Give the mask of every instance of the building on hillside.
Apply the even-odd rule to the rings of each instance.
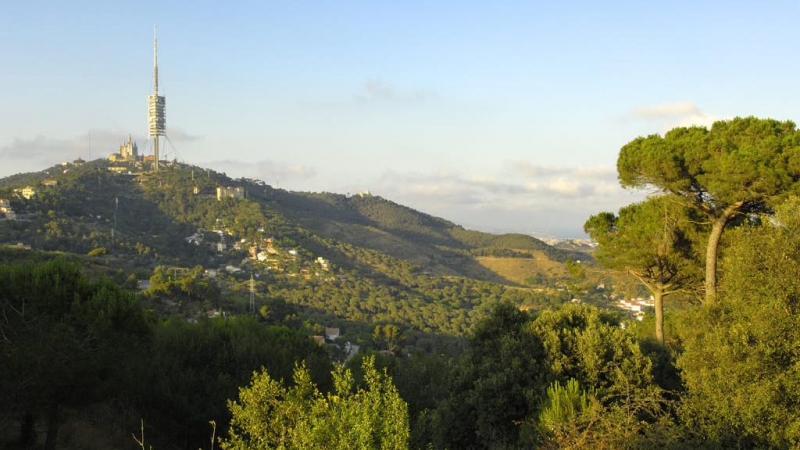
[[[320,265],[322,269],[326,271],[329,270],[329,261],[322,257],[318,257],[315,262]]]
[[[198,231],[193,234],[192,235],[185,238],[184,238],[187,243],[191,244],[198,245],[198,246],[203,243],[204,239],[201,231],[198,230]]]
[[[26,188],[22,188],[14,189],[14,192],[20,195],[24,198],[29,200],[35,196],[36,192],[33,187],[29,186],[24,187]]]
[[[244,188],[240,187],[223,187],[219,186],[216,188],[217,194],[217,200],[220,201],[224,198],[245,198],[245,192]]]
[[[25,244],[21,242],[19,242],[15,244],[5,245],[5,247],[7,247],[25,250],[32,250],[32,246],[28,244]]]
[[[326,339],[332,341],[340,337],[340,329],[338,328],[326,327],[325,330],[325,335]]]
[[[129,134],[127,141],[120,145],[117,153],[113,153],[108,157],[109,161],[114,162],[135,162],[141,159],[138,152],[138,147],[136,143],[132,141],[133,140]]]
[[[8,199],[0,199],[0,214],[4,215],[7,220],[16,220],[16,215],[12,208]]]
[[[49,187],[54,187],[58,185],[58,181],[54,179],[50,178],[46,179],[40,183],[44,186]]]

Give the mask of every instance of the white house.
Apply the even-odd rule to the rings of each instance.
[[[326,339],[331,340],[331,341],[337,339],[340,335],[340,329],[338,328],[326,327],[325,330],[325,335]]]

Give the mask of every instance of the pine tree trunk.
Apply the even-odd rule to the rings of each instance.
[[[31,449],[35,447],[36,443],[36,417],[34,413],[30,412],[26,412],[23,416],[20,425],[20,448],[25,449]]]
[[[59,425],[58,408],[58,404],[54,403],[50,408],[47,415],[47,432],[44,450],[55,450],[57,441]]]
[[[723,216],[714,220],[708,242],[706,256],[705,287],[705,304],[708,305],[714,304],[716,300],[717,274],[717,264],[718,248],[723,230],[730,217]]]
[[[664,297],[662,289],[658,289],[653,293],[654,297],[655,319],[655,328],[656,340],[663,345],[665,341],[664,336],[664,327],[663,304],[663,297]]]

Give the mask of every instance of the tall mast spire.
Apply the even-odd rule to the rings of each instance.
[[[154,160],[153,169],[158,172],[160,159],[159,148],[159,136],[166,136],[165,98],[159,94],[158,89],[157,45],[156,28],[154,24],[153,31],[153,56],[154,60],[153,75],[153,92],[148,98],[149,136],[153,138],[154,150]]]
[[[154,23],[153,30],[154,34],[153,35],[153,47],[154,59],[153,80],[154,94],[157,95],[158,93],[158,77],[157,54],[157,41],[156,30],[156,26]]]

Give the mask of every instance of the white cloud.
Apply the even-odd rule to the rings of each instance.
[[[528,232],[543,228],[562,236],[581,236],[583,222],[591,215],[601,211],[616,211],[622,206],[641,199],[644,194],[622,190],[617,181],[615,169],[603,166],[567,168],[541,167],[528,163],[517,163],[505,165],[506,173],[461,173],[453,172],[407,173],[388,171],[374,184],[369,184],[372,192],[424,212],[442,217],[468,227],[486,230]]]
[[[667,132],[673,128],[678,127],[700,126],[710,128],[714,122],[723,119],[718,116],[711,114],[705,112],[692,102],[686,101],[681,102],[667,103],[652,105],[647,105],[634,108],[633,115],[638,118],[659,123],[663,133]]]
[[[172,126],[167,129],[167,135],[170,140],[179,141],[190,142],[202,140],[203,136],[194,135],[190,134],[183,129],[183,128]]]
[[[528,177],[574,176],[583,177],[604,177],[616,175],[616,169],[609,166],[589,166],[567,167],[551,167],[539,166],[526,161],[511,161],[509,165],[512,171],[518,172]]]
[[[32,138],[15,138],[10,142],[4,145],[0,145],[0,158],[3,162],[0,172],[0,177],[20,172],[35,171],[66,161],[71,161],[78,158],[89,159],[104,158],[118,150],[120,144],[127,140],[128,133],[120,131],[106,130],[94,130],[90,132],[64,138],[40,135]],[[141,152],[144,138],[139,136],[133,136],[134,141],[138,141]]]
[[[575,176],[584,177],[597,177],[599,178],[616,177],[617,173],[616,168],[609,166],[598,166],[586,167],[580,166],[571,170]]]
[[[460,205],[477,208],[483,205],[506,205],[510,208],[526,205],[577,203],[603,203],[604,197],[617,196],[622,190],[617,183],[615,170],[605,167],[559,168],[540,167],[518,163],[512,165],[512,172],[499,177],[481,174],[434,173],[430,174],[387,172],[381,179],[378,189],[383,189],[392,194],[414,196],[429,203]],[[524,175],[521,179],[520,172]]]
[[[548,185],[548,189],[555,193],[567,196],[575,196],[584,193],[588,194],[590,187],[581,183],[574,179],[558,178],[557,179],[551,180]]]
[[[698,107],[693,103],[688,101],[681,101],[683,102],[666,103],[655,105],[640,106],[634,109],[634,115],[641,117],[651,119],[671,118],[676,117],[682,117],[694,115],[702,113]]]
[[[494,177],[482,175],[473,175],[469,177],[469,181],[476,184],[489,186],[496,185],[498,181]]]
[[[306,180],[316,176],[316,170],[312,167],[299,164],[292,164],[276,161],[268,160],[264,160],[253,162],[246,162],[228,159],[205,162],[200,164],[220,172],[230,173],[230,176],[235,178],[244,177],[259,179],[271,185],[278,185],[282,182],[291,181]]]
[[[700,126],[710,129],[714,122],[722,120],[722,118],[705,113],[699,111],[699,113],[690,115],[683,118],[672,126],[667,126],[666,131],[667,130],[677,127],[681,127]]]
[[[428,90],[420,89],[409,92],[399,92],[392,86],[384,81],[380,78],[367,78],[363,84],[363,90],[355,95],[356,100],[363,103],[372,102],[389,102],[401,104],[412,104],[426,101],[435,98],[436,94]]]
[[[607,195],[612,195],[617,194],[620,190],[620,185],[616,182],[609,182],[601,181],[595,185],[595,193],[600,196]]]

